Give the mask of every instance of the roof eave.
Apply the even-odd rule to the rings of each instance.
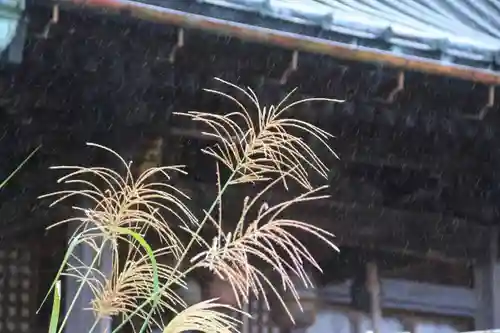
[[[376,63],[405,70],[415,71],[434,75],[451,77],[491,85],[500,85],[500,73],[495,71],[448,63],[437,60],[405,55],[401,55],[381,50],[347,44],[278,30],[259,27],[171,9],[159,6],[124,0],[59,0],[57,4],[69,8],[80,7],[91,9],[104,10],[108,13],[115,14],[127,14],[132,17],[139,19],[186,28],[203,30],[260,43],[273,45],[293,50],[326,55],[337,58],[369,63]]]

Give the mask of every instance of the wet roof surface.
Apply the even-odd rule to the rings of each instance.
[[[500,0],[199,0],[196,2],[223,8],[256,14],[262,17],[290,22],[300,26],[315,26],[324,31],[352,37],[351,44],[363,45],[367,42],[378,41],[389,46],[390,51],[405,54],[436,58],[449,63],[466,61],[467,65],[495,69],[500,63]]]

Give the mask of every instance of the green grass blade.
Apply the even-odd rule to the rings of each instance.
[[[0,189],[2,189],[14,175],[18,173],[23,166],[27,163],[29,159],[31,159],[34,154],[39,150],[41,146],[39,146],[31,152],[18,166],[13,172],[8,175],[6,179],[3,180],[0,184]]]
[[[158,295],[154,298],[152,307],[141,328],[138,333],[143,333],[147,329],[147,325],[154,311],[154,309],[159,299],[160,295],[159,279],[158,274],[158,269],[156,259],[153,251],[151,247],[141,235],[129,229],[125,228],[118,227],[118,232],[129,235],[137,240],[142,247],[146,250],[149,257],[151,261],[153,272],[153,284],[154,288],[153,295]]]
[[[76,237],[72,239],[72,240],[68,246],[64,258],[52,283],[50,287],[40,305],[36,313],[38,314],[42,307],[48,299],[50,295],[54,290],[56,287],[57,289],[57,284],[60,283],[60,279],[67,264],[77,245],[81,244],[81,236],[80,238],[78,234]]]
[[[116,228],[119,233],[128,235],[132,237],[138,241],[141,246],[145,249],[151,261],[153,272],[153,281],[154,291],[156,294],[159,290],[159,279],[157,262],[153,251],[151,247],[141,235],[127,228],[118,227]]]
[[[49,329],[48,333],[56,333],[59,320],[61,304],[61,282],[59,279],[56,283],[56,287],[54,289],[54,299],[51,313]]]

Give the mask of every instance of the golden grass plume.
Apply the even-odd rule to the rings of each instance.
[[[247,109],[241,101],[227,93],[215,90],[206,90],[235,102],[237,110],[224,114],[204,112],[186,112],[177,114],[205,124],[208,129],[205,134],[215,139],[216,144],[202,151],[213,158],[217,168],[217,189],[211,205],[205,208],[203,218],[197,219],[187,206],[188,196],[179,188],[169,183],[169,173],[185,171],[182,166],[153,167],[134,178],[130,163],[109,148],[94,144],[89,145],[106,150],[121,162],[122,172],[102,167],[65,166],[54,168],[66,170],[68,174],[60,179],[61,183],[72,185],[73,189],[63,190],[46,196],[55,197],[53,205],[77,196],[85,205],[75,206],[75,216],[53,224],[77,223],[76,230],[59,274],[72,276],[92,290],[94,298],[89,306],[97,318],[120,317],[128,321],[138,318],[146,322],[137,329],[141,332],[160,326],[165,333],[173,333],[194,330],[204,332],[236,332],[240,321],[219,310],[229,309],[243,311],[243,305],[254,297],[263,297],[267,301],[269,290],[286,306],[278,290],[282,286],[291,291],[298,303],[298,292],[291,276],[298,276],[305,286],[312,285],[304,268],[305,264],[321,269],[314,257],[295,235],[294,230],[313,235],[333,249],[338,250],[332,241],[334,235],[309,223],[288,217],[284,214],[292,205],[326,198],[320,193],[326,186],[315,186],[310,180],[312,171],[326,179],[329,169],[304,138],[313,137],[335,155],[328,142],[331,135],[313,124],[287,116],[287,112],[300,103],[315,101],[334,101],[338,100],[315,98],[285,104],[291,93],[277,106],[262,106],[251,88],[244,89],[223,80],[216,79],[249,99],[252,109]],[[183,286],[187,277],[199,268],[208,268],[211,272],[229,283],[238,302],[236,307],[217,303],[217,300],[207,300],[188,307],[176,294],[175,289]],[[224,195],[229,187],[244,183],[252,183],[267,181],[260,192],[245,199],[237,221],[232,224],[224,223]],[[274,187],[294,180],[303,190],[293,198],[271,204],[264,199]],[[77,244],[84,244],[93,249],[95,260],[91,263],[69,261]],[[280,276],[279,282],[271,281],[251,259],[257,259]],[[112,255],[111,271],[105,273],[98,264],[107,247]],[[157,234],[163,243],[160,249],[152,249],[146,241],[147,231]],[[156,314],[166,311],[173,313],[175,317],[167,324],[154,319]],[[218,233],[212,240],[203,239],[202,232],[208,225]],[[155,260],[165,255],[175,258],[174,263],[163,264]],[[231,175],[225,180],[221,180],[220,167],[228,168]],[[180,232],[190,235],[188,244],[181,242]],[[124,246],[129,249],[126,255],[120,249]],[[113,332],[117,332],[124,324],[120,324]],[[199,251],[192,255],[195,246]],[[181,262],[189,262],[186,267]]]

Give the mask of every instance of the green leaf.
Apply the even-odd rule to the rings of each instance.
[[[29,159],[31,159],[34,154],[39,150],[41,146],[39,146],[31,152],[19,165],[12,173],[7,176],[7,178],[3,180],[0,184],[0,190],[2,189],[15,174],[19,172],[22,167],[27,163]]]
[[[61,289],[61,282],[59,279],[56,283],[56,287],[54,289],[54,299],[51,313],[49,329],[48,333],[56,333],[57,331],[57,327],[59,320],[60,313]]]
[[[146,250],[149,257],[151,261],[153,272],[153,281],[154,291],[151,295],[156,295],[153,299],[153,304],[151,310],[148,315],[145,319],[143,324],[139,332],[140,333],[145,332],[148,323],[153,313],[155,307],[159,299],[160,295],[160,291],[158,273],[158,269],[156,259],[153,251],[151,247],[141,235],[131,230],[126,228],[118,227],[118,232],[129,235],[136,239],[142,247]]]
[[[46,295],[42,301],[36,313],[38,314],[42,307],[48,299],[52,291],[57,287],[58,283],[60,283],[60,279],[65,268],[71,256],[77,245],[78,245],[82,242],[81,235],[76,235],[71,241],[67,247],[65,255],[57,273]]]
[[[156,259],[153,251],[151,247],[141,235],[127,228],[119,227],[116,228],[119,233],[129,235],[137,240],[141,246],[145,249],[151,261],[153,272],[153,284],[155,293],[159,292],[159,280],[158,269]]]

